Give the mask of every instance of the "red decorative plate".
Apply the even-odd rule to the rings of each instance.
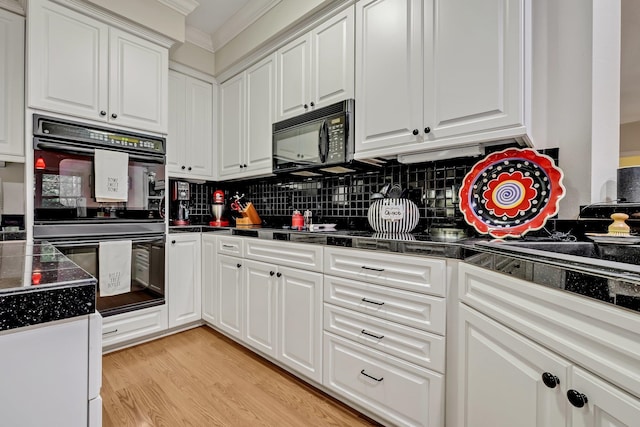
[[[478,232],[499,238],[523,236],[527,231],[541,229],[548,219],[558,213],[558,203],[565,193],[565,189],[562,183],[563,174],[550,157],[538,153],[532,149],[521,149],[512,148],[492,153],[475,165],[465,177],[459,192],[461,210],[467,223],[475,227]]]

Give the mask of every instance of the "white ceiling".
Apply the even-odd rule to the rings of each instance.
[[[224,45],[281,1],[282,0],[196,0],[200,4],[186,17],[187,35],[188,41],[213,52]]]

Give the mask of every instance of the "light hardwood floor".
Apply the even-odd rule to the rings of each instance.
[[[161,427],[204,426],[364,426],[379,425],[308,385],[215,331],[203,326],[103,356],[103,381],[101,393],[103,400],[103,427],[148,426]]]

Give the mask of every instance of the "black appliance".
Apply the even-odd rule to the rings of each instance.
[[[170,211],[171,224],[177,226],[190,225],[189,214],[190,188],[188,182],[182,181],[172,181],[171,186],[171,207]]]
[[[314,176],[314,172],[337,173],[353,172],[354,162],[354,99],[349,99],[273,124],[273,173],[290,173],[303,176]]]
[[[39,115],[33,115],[34,174],[34,240],[50,242],[63,253],[95,277],[99,278],[100,243],[115,240],[131,240],[131,286],[128,292],[111,296],[101,296],[99,282],[96,306],[103,317],[157,305],[165,304],[165,222],[164,218],[165,180],[165,142],[164,138],[101,127]],[[96,202],[94,187],[94,157],[96,148],[128,153],[128,194],[126,202]]]

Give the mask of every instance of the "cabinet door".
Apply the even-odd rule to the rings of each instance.
[[[312,31],[312,37],[313,53],[311,79],[311,99],[315,104],[314,108],[322,107],[346,99],[354,97],[354,66],[355,57],[354,24],[355,15],[354,8],[351,7],[324,23]]]
[[[111,27],[110,31],[109,60],[110,73],[109,90],[109,121],[120,126],[127,126],[144,130],[167,133],[168,55],[167,49],[138,37]]]
[[[424,54],[425,66],[425,115],[424,124],[432,129],[425,137],[430,140],[518,125],[523,123],[523,36],[523,0],[483,0],[471,2],[464,0],[436,0],[425,2],[424,20],[425,24],[425,49]]]
[[[572,372],[571,388],[586,396],[588,401],[586,405],[580,408],[571,406],[572,410],[571,418],[573,427],[598,427],[602,426],[613,427],[629,427],[638,425],[640,418],[640,400],[624,392],[618,388],[579,368],[574,368]]]
[[[207,178],[213,178],[213,84],[191,77],[187,77],[186,84],[187,105],[186,112],[186,139],[189,143],[181,149],[186,150],[187,164],[187,171],[190,175],[194,175]]]
[[[230,178],[241,173],[244,167],[243,165],[241,148],[244,143],[244,118],[245,114],[244,105],[244,74],[240,74],[226,81],[220,85],[219,101],[220,105],[219,122],[219,173],[221,177]]]
[[[568,409],[566,394],[569,377],[570,363],[550,352],[521,335],[503,326],[460,302],[459,351],[457,357],[457,363],[459,378],[457,402],[459,419],[464,421],[464,427],[479,426],[562,427],[566,426],[566,413]],[[547,387],[541,378],[545,372],[557,378],[559,384],[552,388]]]
[[[30,107],[96,120],[107,120],[108,102],[108,55],[109,31],[108,26],[98,21],[49,1],[36,0],[29,3],[28,51],[28,103]]]
[[[277,287],[276,266],[268,264],[244,259],[244,269],[245,291],[244,297],[245,323],[244,341],[249,345],[272,357],[276,357],[276,305]]]
[[[310,107],[311,102],[309,85],[311,80],[311,39],[310,34],[306,34],[290,43],[277,51],[278,80],[276,85],[277,89],[277,116],[276,121],[278,121],[307,112]]]
[[[52,325],[44,325],[28,329],[21,328],[0,334],[0,376],[2,380],[0,391],[0,408],[3,426],[54,426],[83,427],[87,425],[88,409],[88,368],[89,330],[87,317],[83,316],[78,320],[56,322]]]
[[[356,153],[376,149],[387,148],[419,141],[413,132],[419,133],[423,120],[422,5],[423,0],[362,0],[356,4],[356,97],[358,101],[356,119]]]
[[[318,382],[322,382],[322,274],[283,267],[279,267],[277,271],[281,274],[278,301],[278,321],[279,339],[277,356],[280,361],[296,371]]]
[[[247,166],[245,172],[250,174],[271,173],[272,169],[272,125],[275,114],[275,56],[271,55],[246,71],[246,134],[245,157]]]
[[[1,156],[24,156],[24,29],[24,18],[16,14],[0,9],[0,64],[4,64],[0,69],[0,159],[17,160]]]
[[[169,315],[169,324],[170,328],[196,321],[201,319],[201,245],[199,233],[182,233],[168,236],[169,243],[167,252],[168,262],[168,285],[167,300]]]
[[[208,233],[203,233],[202,238],[202,319],[214,325],[218,325],[217,302],[216,304],[217,293],[216,270],[216,237]]]
[[[242,259],[225,255],[219,255],[217,262],[217,275],[218,295],[217,300],[218,308],[218,325],[220,329],[232,336],[242,340],[243,334],[243,323],[242,325],[243,313],[242,307],[243,301],[243,288]]]
[[[187,118],[186,114],[187,104],[186,88],[187,86],[187,75],[170,70],[168,78],[169,96],[169,101],[168,134],[166,142],[166,165],[169,172],[180,175],[184,173],[186,169],[186,159],[187,145],[186,134]]]

